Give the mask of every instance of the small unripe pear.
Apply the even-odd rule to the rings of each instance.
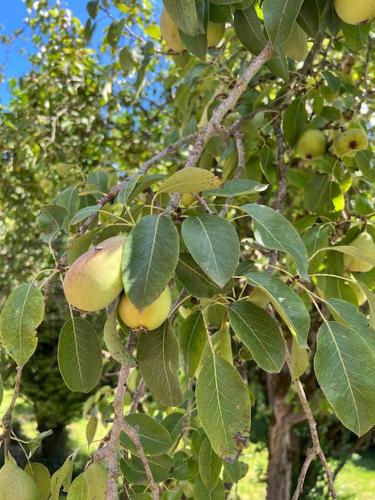
[[[225,30],[225,24],[221,23],[218,23],[208,22],[207,31],[207,46],[210,47],[215,47],[218,45],[222,38],[224,34]]]
[[[65,296],[69,304],[83,311],[93,312],[102,309],[110,304],[121,292],[123,288],[121,268],[122,252],[124,237],[120,236],[110,238],[100,243],[79,257],[72,265],[65,276],[64,283],[64,290]]]
[[[193,194],[191,193],[184,193],[181,198],[180,202],[180,206],[187,208],[188,207],[197,201]]]
[[[298,141],[297,146],[297,151],[302,157],[307,159],[311,159],[323,156],[326,150],[326,138],[324,134],[319,130],[315,129],[307,129],[302,135]]]
[[[186,48],[183,43],[180,36],[179,31],[177,26],[165,8],[163,8],[160,21],[160,28],[161,34],[167,45],[170,50],[177,53],[186,50]]]
[[[351,128],[337,135],[334,140],[334,148],[337,156],[342,157],[354,157],[360,149],[361,150],[366,149],[368,145],[368,139],[367,135],[363,129],[357,128]]]
[[[123,296],[118,307],[118,313],[121,320],[130,328],[135,330],[139,329],[154,330],[161,326],[167,318],[171,307],[171,294],[168,286],[156,300],[142,310],[139,310],[130,300],[127,296]]]
[[[295,61],[304,61],[308,53],[307,36],[301,27],[296,23],[295,23],[288,38],[284,44],[284,50],[288,57]]]
[[[354,25],[359,24],[365,22],[369,20],[375,16],[375,4],[374,0],[335,0],[334,3],[336,12],[340,19],[346,23]]]
[[[349,246],[353,247],[359,250],[364,252],[369,255],[372,255],[375,259],[375,244],[371,236],[368,232],[362,232],[358,237],[351,242]],[[350,255],[344,254],[344,264],[346,269],[351,272],[368,272],[374,267],[371,263],[356,257]]]
[[[37,486],[33,479],[23,470],[15,464],[9,461],[7,461],[0,471],[0,500],[39,500],[39,495]]]

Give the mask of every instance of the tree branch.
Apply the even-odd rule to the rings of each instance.
[[[254,58],[242,76],[237,81],[226,97],[222,102],[214,111],[211,118],[208,122],[198,133],[192,149],[184,168],[192,167],[196,166],[209,140],[216,134],[221,132],[222,128],[221,122],[228,112],[234,109],[239,99],[246,89],[251,80],[262,67],[273,55],[273,46],[269,41],[258,56]],[[166,209],[166,213],[174,212],[178,205],[181,197],[180,193],[174,193]]]
[[[277,158],[279,173],[279,187],[277,195],[275,201],[274,199],[273,207],[276,211],[280,212],[284,209],[287,195],[287,184],[286,171],[287,169],[285,161],[285,147],[281,125],[281,117],[282,116],[278,115],[273,124],[277,145]]]
[[[309,405],[307,399],[304,389],[300,380],[296,378],[293,383],[297,391],[297,394],[306,417],[308,423],[313,446],[314,457],[309,461],[305,460],[304,466],[306,469],[304,472],[303,481],[308,468],[315,456],[319,457],[322,463],[328,482],[329,493],[332,499],[336,499],[337,497],[334,486],[333,480],[333,476],[324,453],[321,446],[317,430],[317,425]],[[286,359],[289,370],[291,371],[291,356],[288,348],[286,346]]]
[[[127,422],[123,421],[121,430],[128,435],[128,436],[133,442],[137,450],[137,454],[142,462],[150,488],[151,488],[153,500],[159,500],[159,490],[157,485],[154,480],[147,458],[145,454],[138,434],[136,430],[130,425]],[[109,500],[116,497],[111,497],[107,499]]]
[[[293,495],[292,500],[298,500],[303,490],[303,487],[306,475],[310,465],[315,458],[316,457],[316,453],[313,449],[309,449],[306,455],[306,457],[304,463],[302,467],[299,475],[296,489]]]
[[[4,444],[4,457],[7,457],[9,453],[10,437],[12,429],[12,422],[13,414],[15,407],[17,399],[19,395],[22,373],[23,368],[18,366],[17,367],[14,390],[10,404],[7,410],[2,419],[3,434],[0,437]]]

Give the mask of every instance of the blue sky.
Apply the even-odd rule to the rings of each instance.
[[[22,54],[21,49],[25,47],[26,51],[33,49],[29,37],[29,33],[25,32],[10,48],[0,44],[0,65],[1,73],[4,74],[6,79],[12,77],[17,77],[23,74],[28,68],[27,54]],[[0,0],[3,4],[0,9],[0,23],[3,33],[10,35],[14,30],[23,26],[23,21],[27,15],[26,7],[22,0]],[[86,0],[61,0],[61,4],[71,9],[74,15],[80,19],[84,24],[88,17],[86,9]],[[0,104],[6,102],[9,96],[7,84],[5,80],[0,86]]]

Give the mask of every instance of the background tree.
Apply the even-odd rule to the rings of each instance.
[[[168,45],[161,43],[156,22],[162,5],[99,1],[87,3],[89,18],[84,28],[63,9],[43,1],[36,5],[29,22],[39,53],[32,57],[33,70],[14,87],[12,101],[1,117],[5,187],[0,200],[4,218],[2,236],[6,290],[28,278],[29,282],[13,290],[4,306],[0,325],[4,349],[18,364],[14,400],[3,420],[5,455],[11,438],[11,419],[23,368],[37,347],[33,332],[43,318],[42,289],[46,302],[65,277],[65,293],[72,307],[94,312],[93,316],[64,308],[57,358],[62,376],[70,390],[87,393],[95,389],[103,378],[101,349],[122,365],[112,403],[100,408],[102,420],[113,424],[86,468],[70,485],[74,453],[51,480],[51,494],[95,487],[106,498],[116,498],[118,486],[131,497],[144,493],[153,497],[222,498],[245,473],[239,458],[250,434],[250,404],[255,422],[264,422],[268,436],[269,460],[266,491],[269,499],[299,498],[306,480],[305,493],[336,497],[333,478],[326,456],[370,442],[375,419],[374,380],[374,242],[373,111],[371,18],[375,13],[373,2],[365,0],[348,11],[340,1],[186,2],[165,1],[161,30]],[[99,25],[107,29],[98,51],[87,48]],[[120,234],[124,239],[123,257],[111,259],[119,240],[105,240]],[[100,298],[108,315],[102,337],[103,314],[89,307]],[[151,319],[163,324],[156,330],[139,332]],[[125,287],[116,322],[116,295]],[[168,286],[174,303],[168,316],[161,311],[170,301]],[[90,419],[87,432],[94,440],[95,420]],[[91,270],[79,258],[87,251]],[[23,234],[22,252],[14,226]],[[38,227],[30,222],[39,210]],[[77,280],[77,270],[86,274],[86,279]],[[27,200],[30,210],[19,212]],[[137,385],[127,384],[130,373]],[[158,301],[151,314],[146,308]],[[357,442],[349,431],[361,436]],[[47,267],[44,275],[34,273]]]

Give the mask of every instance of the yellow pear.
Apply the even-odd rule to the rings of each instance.
[[[23,470],[14,463],[7,461],[0,471],[0,500],[39,500],[39,494],[37,486],[33,479]]]
[[[352,241],[349,246],[353,247],[359,250],[364,252],[368,255],[372,255],[375,259],[375,244],[371,236],[368,232],[362,232],[359,236]],[[374,266],[370,263],[366,261],[356,257],[350,255],[344,254],[344,264],[346,269],[351,272],[367,272],[371,270]]]
[[[342,157],[354,157],[360,149],[361,150],[366,149],[368,145],[368,138],[366,133],[363,129],[357,128],[351,128],[336,135],[334,141],[334,148],[337,156]]]
[[[296,23],[295,23],[288,38],[284,44],[284,50],[288,57],[295,61],[304,61],[308,53],[307,36],[301,27]]]
[[[175,23],[165,8],[163,8],[160,21],[160,28],[161,34],[167,45],[170,50],[177,53],[186,50],[186,49],[181,39],[177,25]]]
[[[334,3],[336,12],[340,19],[346,23],[354,25],[362,23],[367,21],[375,16],[375,0],[335,0]]]
[[[170,50],[177,53],[184,51],[186,48],[180,36],[178,27],[165,8],[163,8],[160,21],[160,28],[161,34],[167,45]],[[208,22],[207,29],[207,47],[215,47],[221,40],[225,31],[225,24],[219,23]]]
[[[65,296],[69,304],[81,310],[90,312],[97,311],[109,305],[121,292],[123,288],[121,268],[122,252],[124,237],[119,236],[108,239],[100,243],[79,257],[72,265],[65,276],[64,283],[64,290]]]
[[[315,129],[307,129],[302,135],[299,139],[297,145],[297,152],[303,157],[307,159],[311,159],[323,156],[326,150],[326,138],[324,134],[319,130]]]
[[[137,330],[138,329],[154,330],[161,326],[167,318],[171,307],[171,294],[168,286],[156,300],[142,310],[140,310],[132,303],[128,297],[124,295],[120,301],[118,308],[118,313],[120,318],[129,328]]]
[[[210,47],[215,47],[218,45],[222,38],[224,34],[225,30],[225,24],[221,23],[218,23],[208,22],[207,31],[207,46]]]
[[[197,201],[193,193],[184,193],[181,198],[180,202],[180,206],[187,208]]]

